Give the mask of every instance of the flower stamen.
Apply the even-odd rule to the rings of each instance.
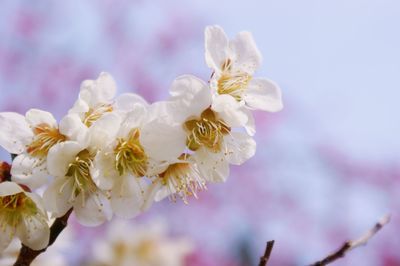
[[[106,113],[114,111],[113,110],[113,106],[110,104],[100,104],[95,107],[91,108],[85,114],[85,118],[84,116],[83,123],[88,127],[89,127],[96,121],[100,118]]]
[[[25,214],[29,216],[37,214],[37,209],[35,203],[27,196],[22,192],[16,194],[4,196],[5,197],[0,197],[0,228],[3,228],[8,225],[15,228],[22,218],[22,214]]]
[[[118,172],[120,176],[124,175],[128,172],[130,172],[137,177],[141,177],[145,175],[147,170],[147,162],[148,158],[145,152],[143,147],[140,143],[139,136],[140,138],[140,133],[139,129],[133,129],[129,134],[127,139],[119,138],[117,141],[117,145],[114,150],[115,158],[115,168]]]
[[[222,120],[217,118],[214,112],[208,107],[201,115],[200,119],[194,119],[186,121],[184,125],[185,129],[189,132],[187,139],[187,145],[189,149],[194,151],[198,149],[203,146],[209,149],[214,152],[219,152],[221,149],[224,135],[228,134],[230,131],[230,127]]]
[[[85,149],[78,154],[73,162],[69,164],[68,170],[66,176],[73,178],[73,192],[75,196],[81,192],[87,192],[92,193],[97,191],[97,187],[93,181],[90,172],[90,168],[92,164],[92,157],[89,151]]]
[[[252,78],[252,76],[244,72],[236,71],[232,71],[232,62],[229,58],[222,64],[221,68],[222,72],[220,77],[217,83],[217,90],[218,94],[228,94],[235,98],[236,100],[241,101],[243,93]]]
[[[34,137],[32,143],[27,146],[27,152],[34,156],[43,157],[47,155],[50,148],[57,144],[66,140],[66,136],[60,133],[58,128],[54,128],[44,123],[38,125],[33,129]]]
[[[191,162],[185,160],[190,157],[188,154],[184,154],[179,157],[184,161],[179,162],[169,165],[167,169],[162,173],[157,176],[161,179],[163,185],[168,187],[171,193],[169,199],[175,202],[177,196],[181,198],[186,205],[188,202],[188,197],[193,196],[197,199],[197,192],[203,190],[207,189],[205,180],[201,176],[198,170],[193,166]]]

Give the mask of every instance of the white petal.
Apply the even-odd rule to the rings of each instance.
[[[50,231],[49,227],[46,221],[43,217],[39,217],[35,215],[35,216],[24,217],[20,223],[17,227],[17,234],[22,243],[27,246],[34,250],[40,250],[47,247],[49,241]]]
[[[259,79],[253,79],[250,83],[246,91],[245,90],[244,100],[249,107],[253,109],[257,109],[265,111],[274,112],[280,111],[283,107],[281,92],[279,87],[273,82],[269,80],[265,79],[257,78]]]
[[[55,178],[53,182],[49,186],[46,190],[43,195],[43,201],[47,211],[51,212],[55,217],[60,217],[64,215],[72,206],[75,199],[75,195],[73,189],[73,179],[68,177],[62,177],[58,178]]]
[[[127,113],[123,122],[121,123],[120,128],[118,133],[118,137],[122,137],[123,138],[127,137],[130,132],[134,129],[136,128],[140,128],[142,124],[146,121],[147,117],[147,109],[144,105],[140,104],[135,104],[130,112]]]
[[[135,177],[131,176],[127,176],[123,177],[119,177],[116,181],[112,190],[111,195],[111,205],[114,212],[117,216],[124,218],[132,218],[140,213],[144,202],[143,193],[144,195],[145,184],[143,183],[141,184],[139,179]]]
[[[6,181],[1,183],[0,184],[0,197],[4,197],[9,195],[13,195],[24,191],[18,184],[13,182]]]
[[[249,74],[253,74],[256,69],[260,67],[262,59],[262,57],[256,45],[252,35],[250,32],[240,32],[235,39],[231,40],[229,44],[231,52],[234,58],[234,68],[238,70],[243,71]]]
[[[227,52],[228,54],[228,38],[225,33],[223,29],[219,26],[208,26],[205,30],[205,56],[207,65],[215,71],[219,71],[222,65],[228,57]]]
[[[213,153],[204,148],[200,148],[194,153],[193,157],[195,161],[202,176],[208,181],[216,183],[217,182],[225,182],[229,174],[229,165],[227,159],[223,153]]]
[[[38,194],[29,192],[24,192],[25,194],[26,195],[35,203],[38,210],[38,212],[39,210],[45,219],[49,218],[47,216],[47,214],[44,205],[43,199]]]
[[[174,186],[167,187],[169,186],[167,185],[162,185],[155,195],[154,200],[157,202],[161,201],[172,194],[176,193],[176,190]]]
[[[240,165],[249,159],[255,154],[256,148],[256,143],[253,138],[244,133],[236,132],[231,132],[230,136],[225,137],[226,145],[226,151],[228,160],[230,164]]]
[[[100,95],[102,99],[107,100],[112,100],[115,95],[116,91],[116,83],[112,76],[108,73],[106,72],[102,72],[96,81],[96,85]]]
[[[106,265],[112,265],[115,258],[114,251],[114,245],[110,243],[115,243],[107,237],[108,238],[96,240],[97,241],[92,244],[94,244],[94,248],[92,248],[92,254],[93,258],[96,258],[96,261],[102,261],[100,262]],[[113,221],[112,226],[114,226],[114,222]],[[125,236],[128,235],[125,232]]]
[[[157,192],[161,189],[163,185],[162,186],[161,182],[154,182],[150,184],[145,191],[144,196],[143,194],[144,202],[141,208],[141,209],[143,212],[147,210],[151,207],[155,200],[155,196]]]
[[[178,161],[177,158],[175,160],[173,159],[166,161],[160,161],[162,162],[152,159],[154,158],[149,158],[147,164],[148,165],[146,175],[148,177],[153,177],[165,171],[171,163]]]
[[[109,201],[106,196],[102,194],[99,190],[98,192],[92,193],[85,195],[85,193],[80,193],[78,196],[74,205],[74,211],[77,219],[82,225],[89,226],[95,226],[99,225],[112,218],[112,210]]]
[[[82,83],[79,98],[85,101],[88,105],[92,107],[100,103],[107,103],[111,101],[115,94],[116,90],[116,84],[114,80],[111,75],[103,71],[99,76],[97,80],[93,81],[94,80],[87,80]]]
[[[104,190],[110,190],[115,182],[115,178],[119,175],[115,169],[114,155],[112,151],[107,152],[101,152],[97,153],[93,162],[93,167],[91,167],[91,175],[93,180],[98,187]]]
[[[46,161],[44,158],[40,158],[30,155],[26,153],[22,153],[16,157],[13,161],[11,170],[12,180],[18,183],[23,184],[27,186],[31,189],[35,189],[47,183],[49,174],[48,174],[46,166]]]
[[[171,124],[175,124],[184,122],[191,114],[189,110],[185,104],[181,101],[177,100],[172,100],[170,101],[159,101],[152,104],[150,106],[147,113],[147,121],[151,121],[157,119],[159,119]]]
[[[42,110],[36,109],[29,109],[25,115],[27,123],[31,126],[34,127],[41,124],[46,124],[51,127],[56,128],[58,127],[57,122],[53,115],[50,113]]]
[[[78,98],[71,109],[68,112],[68,114],[80,114],[81,116],[82,119],[84,115],[84,113],[88,112],[90,108],[88,104],[85,100]]]
[[[163,121],[155,120],[143,126],[140,137],[140,142],[143,146],[147,154],[154,159],[160,161],[167,160],[171,160],[175,159],[181,155],[184,150],[186,146],[186,134],[183,129],[180,125],[176,126],[172,126],[168,124]]]
[[[89,132],[88,128],[84,125],[79,115],[75,113],[71,113],[62,118],[62,119],[59,126],[60,133],[68,137],[68,139],[82,143],[83,147],[89,140]]]
[[[248,121],[248,115],[242,107],[241,103],[235,100],[232,96],[225,94],[219,95],[214,98],[212,106],[212,110],[217,112],[219,117],[224,121],[231,127],[237,127],[246,125]]]
[[[179,101],[183,105],[181,110],[177,110],[186,118],[189,116],[200,116],[201,112],[208,108],[211,104],[211,97],[212,95],[211,90],[205,82],[198,78],[194,76],[188,75],[184,75],[175,79],[171,86],[170,93],[172,97],[172,101]]]
[[[9,245],[13,239],[15,231],[15,228],[13,228],[7,224],[3,225],[4,224],[1,224],[0,229],[0,252],[3,252]],[[0,220],[4,218],[0,216]],[[4,214],[0,214],[1,215],[6,215]],[[1,259],[3,259],[2,257]]]
[[[121,125],[121,118],[118,114],[114,113],[107,113],[99,119],[89,128],[90,140],[90,144],[91,148],[96,149],[101,149],[106,147],[110,145],[110,143],[114,141]]]
[[[49,151],[47,158],[47,168],[50,175],[57,177],[63,177],[67,172],[70,163],[74,160],[76,156],[80,151],[84,149],[80,143],[73,141],[65,141],[67,142],[62,142],[53,146]]]
[[[251,136],[255,136],[254,135],[256,131],[255,126],[255,120],[252,112],[249,110],[243,107],[242,109],[247,115],[247,122],[244,127],[245,127],[246,132]]]
[[[46,253],[34,260],[31,265],[34,266],[68,266],[68,261],[67,263],[66,259],[63,254],[53,253]]]
[[[149,104],[142,97],[136,94],[132,93],[126,93],[119,95],[115,100],[115,101],[114,105],[116,110],[121,110],[127,112],[132,111],[134,108],[135,104],[138,104],[146,106]]]
[[[1,127],[0,134],[0,146],[1,146],[10,153],[15,154],[20,154],[26,149],[25,145],[29,143],[33,136],[32,130],[30,129],[25,117],[19,114],[10,112],[2,112],[0,115],[0,123]]]
[[[79,101],[81,101],[81,103],[78,103],[78,106],[84,106],[83,101],[88,107],[88,108],[92,107],[98,103],[92,100],[94,92],[96,89],[96,85],[95,80],[85,80],[81,83],[80,90],[78,100]]]

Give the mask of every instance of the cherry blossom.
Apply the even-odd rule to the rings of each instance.
[[[0,251],[2,251],[8,247],[14,236],[17,236],[23,244],[35,250],[39,250],[44,248],[47,246],[49,239],[49,230],[47,216],[41,198],[37,195],[33,193],[25,191],[21,186],[13,182],[5,181],[7,182],[0,183]]]
[[[270,80],[263,78],[253,78],[253,74],[261,66],[262,57],[250,32],[240,32],[234,40],[229,40],[222,28],[218,26],[208,26],[205,31],[206,64],[213,70],[213,76],[211,81],[211,85],[216,94],[223,95],[229,95],[239,102],[244,102],[247,108],[275,112],[281,110],[283,106],[281,98],[281,92],[277,84]]]

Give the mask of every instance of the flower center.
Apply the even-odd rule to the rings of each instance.
[[[141,177],[145,175],[147,170],[147,156],[142,146],[139,141],[140,133],[139,129],[133,129],[129,134],[127,139],[119,138],[117,141],[117,145],[114,150],[115,156],[115,167],[119,174],[119,175],[123,176],[128,172],[130,172],[136,176]]]
[[[16,194],[0,197],[0,213],[2,214],[0,217],[0,231],[3,226],[10,225],[8,226],[16,227],[22,217],[22,213],[29,215],[35,215],[37,212],[36,204],[27,196],[22,192]]]
[[[33,129],[34,137],[33,142],[27,146],[27,152],[32,155],[35,156],[43,157],[47,155],[50,148],[57,144],[66,140],[66,136],[62,135],[57,128],[50,127],[48,124],[43,123],[38,125]]]
[[[10,210],[14,210],[23,206],[24,206],[24,202],[29,198],[22,192],[20,193],[3,197],[0,198],[0,204],[1,208],[4,208]]]
[[[218,80],[217,85],[217,90],[218,94],[228,94],[235,98],[236,100],[241,101],[242,97],[244,91],[247,87],[252,77],[246,73],[232,70],[232,62],[229,58],[221,65],[222,72],[221,76]]]
[[[96,192],[97,188],[91,177],[90,170],[92,163],[92,157],[89,151],[85,149],[78,153],[73,162],[69,164],[68,170],[66,176],[74,179],[73,192],[75,196],[81,192]]]
[[[133,252],[137,258],[144,262],[150,262],[154,257],[154,253],[157,247],[156,243],[151,239],[143,239],[138,245],[133,248]]]
[[[190,162],[184,161],[169,165],[167,169],[163,173],[159,174],[159,178],[161,178],[163,185],[168,187],[171,193],[170,198],[171,200],[176,201],[176,196],[179,196],[186,204],[188,203],[187,198],[191,196],[197,197],[197,191],[206,189],[206,184],[205,180],[201,177],[200,173],[196,170]],[[186,154],[182,154],[179,159],[183,160],[187,160],[190,155]]]
[[[194,151],[198,149],[203,146],[209,149],[214,152],[220,152],[222,144],[224,135],[228,134],[230,130],[229,126],[222,120],[217,118],[213,111],[208,107],[201,115],[200,119],[189,120],[185,122],[184,126],[189,133],[187,140],[187,145],[189,149]]]
[[[112,112],[113,110],[113,108],[111,104],[100,104],[92,108],[91,108],[85,113],[85,117],[84,117],[83,122],[88,128],[104,114],[108,112]]]

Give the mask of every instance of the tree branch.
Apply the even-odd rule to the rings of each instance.
[[[344,257],[351,250],[367,244],[368,241],[384,226],[390,221],[390,216],[391,215],[387,214],[376,223],[373,228],[372,228],[358,239],[357,239],[353,241],[348,241],[343,244],[337,251],[329,255],[325,258],[321,260],[310,265],[311,266],[323,266],[333,262],[340,258]]]
[[[50,234],[49,243],[47,247],[41,250],[33,250],[30,248],[22,244],[19,255],[14,265],[15,266],[29,266],[36,257],[42,253],[46,251],[46,249],[54,243],[59,235],[64,230],[67,225],[68,219],[73,209],[71,208],[65,215],[56,219],[50,228]]]
[[[266,266],[267,264],[272,251],[274,243],[274,240],[270,241],[268,241],[266,247],[264,255],[261,257],[260,258],[259,266]]]

